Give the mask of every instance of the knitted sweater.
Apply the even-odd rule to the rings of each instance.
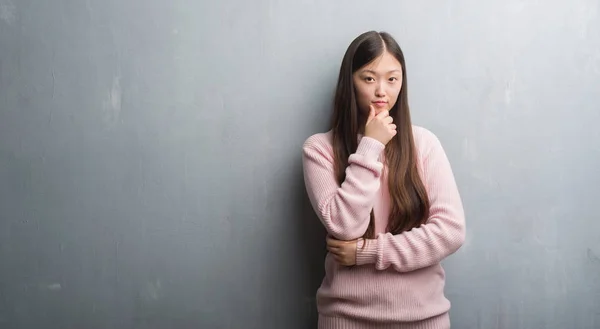
[[[437,137],[424,127],[412,126],[418,159],[419,173],[427,191],[430,202],[430,209],[428,221],[419,227],[397,235],[386,232],[390,206],[384,150],[384,145],[375,139],[358,136],[359,142],[356,152],[350,155],[345,181],[339,186],[334,175],[334,164],[332,144],[332,132],[315,134],[307,139],[303,146],[303,163],[305,184],[311,204],[329,235],[340,240],[358,240],[356,266],[350,267],[338,265],[329,252],[325,260],[325,276],[317,293],[317,306],[319,314],[319,328],[325,329],[406,328],[441,329],[450,327],[449,316],[450,303],[444,294],[445,273],[440,263],[443,259],[457,251],[465,240],[465,221],[462,203],[449,161]],[[372,208],[374,212],[376,239],[361,239],[368,226]]]

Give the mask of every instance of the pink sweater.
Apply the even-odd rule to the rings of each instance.
[[[449,316],[450,303],[444,295],[445,273],[440,263],[445,258],[457,251],[465,240],[465,223],[463,207],[450,164],[437,137],[425,128],[412,126],[418,157],[419,171],[430,200],[430,216],[426,224],[398,235],[385,232],[390,208],[390,202],[387,183],[387,168],[384,164],[384,145],[375,139],[359,136],[358,150],[350,156],[345,181],[340,188],[334,176],[332,141],[331,131],[314,135],[308,138],[303,146],[304,179],[311,204],[330,235],[341,240],[352,240],[361,238],[369,225],[370,211],[374,210],[376,239],[359,240],[357,254],[357,267],[340,266],[329,253],[325,260],[325,276],[317,293],[317,306],[319,314],[319,329],[408,328],[442,329],[450,327]]]

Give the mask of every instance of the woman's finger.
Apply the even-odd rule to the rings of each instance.
[[[327,240],[327,244],[328,246],[339,247],[339,241],[338,241],[334,239],[328,238]]]

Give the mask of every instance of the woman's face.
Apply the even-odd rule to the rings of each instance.
[[[370,105],[374,105],[375,115],[385,110],[389,110],[395,105],[402,86],[402,68],[400,62],[389,52],[385,51],[382,55],[358,70],[353,74],[353,78],[359,110],[363,115],[368,115],[370,109]]]

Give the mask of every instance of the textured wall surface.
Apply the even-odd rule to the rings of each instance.
[[[350,41],[361,32],[372,29],[392,32],[406,52],[413,122],[431,130],[441,139],[454,169],[467,213],[468,235],[465,247],[444,262],[454,328],[564,329],[600,328],[600,222],[597,211],[600,192],[600,0],[558,1],[439,1],[434,4],[403,1],[260,1],[108,0],[62,1],[0,0],[0,291],[0,328],[41,328],[314,328],[316,317],[314,294],[323,276],[324,233],[306,198],[301,171],[301,145],[309,135],[328,129],[332,95],[341,59]]]

